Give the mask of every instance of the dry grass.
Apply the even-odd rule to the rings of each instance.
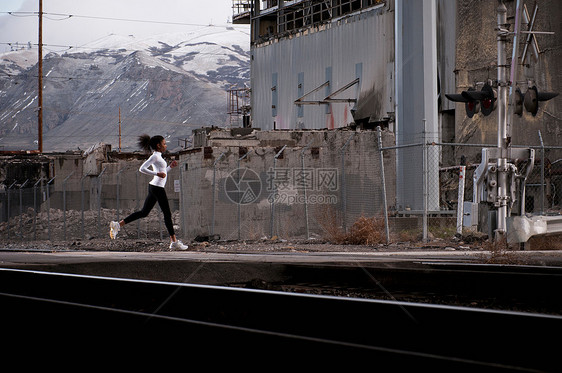
[[[481,258],[484,262],[492,264],[519,264],[517,265],[527,264],[527,256],[520,254],[521,247],[518,245],[509,245],[505,237],[502,239],[497,241],[490,239],[485,242],[482,246],[482,249],[489,252],[489,256],[484,254]],[[562,250],[562,235],[553,235],[551,236],[542,236],[532,237],[529,241],[531,250]]]
[[[491,264],[524,264],[524,258],[515,251],[520,249],[512,247],[507,243],[506,237],[502,237],[504,238],[498,240],[490,239],[484,242],[482,249],[489,252],[491,255],[483,255],[481,259],[486,263]]]
[[[324,232],[326,240],[335,244],[362,245],[372,245],[386,242],[384,219],[375,217],[361,217],[356,220],[347,232],[340,226],[337,212],[332,209],[328,208],[319,215],[317,220]]]
[[[373,217],[359,217],[354,223],[347,234],[346,233],[344,243],[360,245],[372,245],[386,242],[384,219]]]
[[[324,233],[324,238],[330,242],[334,242],[339,241],[342,229],[339,223],[339,219],[337,210],[329,206],[325,206],[324,208],[320,209],[316,216],[316,220],[319,225]]]

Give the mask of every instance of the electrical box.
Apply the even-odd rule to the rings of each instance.
[[[478,203],[471,202],[469,201],[465,201],[463,205],[463,227],[471,227],[476,228],[478,225]]]

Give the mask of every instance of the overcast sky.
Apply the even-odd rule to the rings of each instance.
[[[45,14],[43,20],[43,44],[76,46],[80,46],[113,33],[141,37],[152,34],[187,31],[205,25],[226,25],[232,16],[232,0],[97,0],[93,1],[77,0],[43,0],[43,13],[51,13],[70,14],[76,16],[68,18],[64,16]],[[6,12],[37,12],[39,0],[0,0],[0,53],[11,50],[8,43],[38,44],[38,15],[27,15],[23,14],[7,15]],[[45,46],[46,51],[60,51],[61,48]],[[117,18],[122,20],[102,20],[85,17]],[[125,20],[139,20],[155,22],[134,22]],[[174,25],[169,23],[193,24],[191,25]]]

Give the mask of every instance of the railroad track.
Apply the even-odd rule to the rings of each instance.
[[[348,296],[374,299],[411,301],[449,305],[474,306],[483,308],[562,315],[562,297],[558,296],[558,289],[562,288],[562,268],[558,267],[507,265],[495,265],[445,262],[418,262],[388,266],[374,266],[354,264],[344,265],[288,265],[284,272],[285,280],[273,283],[255,283],[237,285],[265,289],[326,295]]]
[[[393,369],[415,366],[454,371],[465,369],[476,371],[554,371],[558,366],[558,347],[548,336],[559,336],[562,331],[562,316],[499,311],[403,302],[312,295],[229,287],[133,280],[9,269],[0,269],[0,314],[12,327],[12,333],[3,335],[9,339],[15,336],[57,336],[86,348],[88,342],[105,337],[105,345],[109,336],[127,337],[127,342],[144,346],[168,343],[178,338],[190,355],[212,352],[217,356],[227,352],[243,356],[283,358],[284,362],[293,362],[300,358],[316,359],[319,365],[341,359],[366,359],[372,363],[392,364]]]

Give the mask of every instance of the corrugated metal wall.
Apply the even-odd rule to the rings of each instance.
[[[299,34],[254,46],[252,50],[252,125],[263,130],[278,129],[315,129],[344,127],[353,122],[352,111],[357,119],[367,118],[371,121],[386,120],[394,111],[394,13],[384,4],[371,10],[303,31]],[[294,101],[330,80],[330,84],[306,96],[306,100],[319,101],[357,79],[361,78],[359,82],[332,98],[358,99],[356,103],[337,103],[297,106]]]

